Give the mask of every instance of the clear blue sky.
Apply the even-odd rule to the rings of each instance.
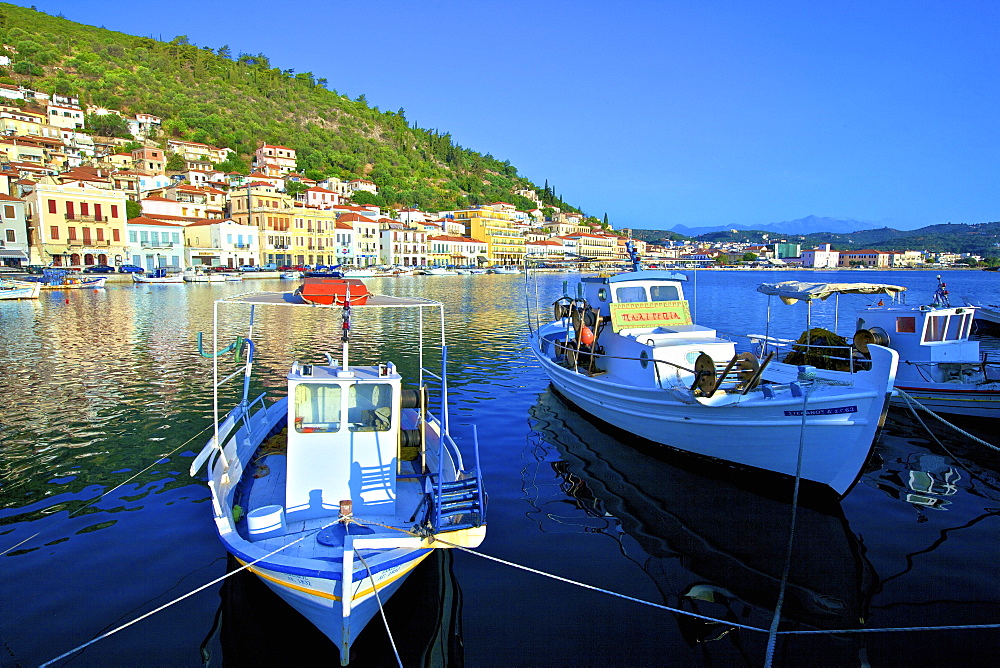
[[[509,161],[540,186],[547,178],[565,199],[600,217],[606,212],[615,227],[664,228],[676,225],[763,224],[817,215],[907,229],[932,223],[1000,221],[1000,3],[995,0],[858,2],[662,1],[618,3],[575,0],[404,1],[397,0],[265,2],[243,1],[137,3],[118,0],[16,0],[20,4],[83,23],[168,40],[183,34],[200,47],[229,45],[233,53],[266,53],[274,66],[327,78],[330,88],[388,110],[404,108],[410,122],[450,132],[459,144]]]

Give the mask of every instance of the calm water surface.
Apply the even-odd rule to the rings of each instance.
[[[100,291],[46,292],[38,302],[0,302],[0,551],[0,665],[38,665],[227,573],[227,557],[215,534],[206,485],[187,476],[192,456],[204,443],[211,410],[211,361],[197,354],[195,335],[211,332],[213,299],[251,289],[291,289],[287,281],[250,281],[242,284],[112,285]],[[488,534],[480,552],[634,597],[759,629],[769,626],[784,562],[791,511],[786,490],[764,487],[738,471],[698,468],[591,423],[555,396],[525,347],[523,278],[512,275],[369,279],[372,291],[433,298],[445,302],[452,366],[452,422],[461,446],[471,446],[469,424],[478,424],[489,503]],[[782,629],[848,629],[1000,622],[995,558],[1000,508],[1000,455],[937,426],[931,437],[913,417],[894,410],[862,479],[844,500],[812,499],[799,510]],[[386,607],[405,664],[438,663],[481,665],[763,665],[767,635],[701,621],[569,585],[463,553],[429,559]],[[85,649],[64,665],[239,665],[337,656],[335,648],[251,578],[232,577]],[[796,636],[778,641],[776,665],[945,665],[999,658],[998,630]],[[760,281],[801,280],[889,282],[908,286],[910,304],[928,300],[936,285],[932,272],[701,272],[686,287],[698,322],[732,333],[763,333],[767,299],[753,290]],[[284,393],[284,374],[292,359],[313,360],[336,347],[339,336],[311,314],[276,309],[258,314],[256,389]],[[358,322],[352,358],[367,362],[391,359],[412,370],[416,361],[405,355],[414,329]],[[945,272],[952,297],[994,302],[1000,297],[996,273]],[[385,632],[376,618],[356,647],[357,665],[392,664]],[[774,303],[772,332],[796,336],[804,327],[804,309]],[[538,302],[546,306],[562,292],[563,274],[543,277]],[[833,300],[813,306],[813,326],[833,326]],[[842,299],[841,335],[853,334],[852,298]],[[972,423],[969,429],[996,444],[996,427]]]

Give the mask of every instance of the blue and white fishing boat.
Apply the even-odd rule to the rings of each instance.
[[[872,344],[870,369],[849,371],[828,371],[802,365],[793,376],[771,380],[764,373],[771,358],[760,359],[751,352],[737,353],[734,340],[718,336],[716,329],[693,323],[682,286],[687,276],[662,270],[643,270],[634,254],[633,272],[582,277],[575,298],[566,294],[554,303],[556,320],[543,324],[529,315],[529,346],[558,392],[578,407],[603,421],[649,441],[690,453],[819,483],[842,495],[854,484],[870,454],[889,399],[898,359],[894,350]]]
[[[843,294],[862,294],[875,295],[870,302],[855,310],[856,320],[850,320],[857,327],[851,342],[858,355],[866,357],[875,344],[890,348],[898,353],[900,361],[894,387],[904,393],[893,398],[893,404],[904,406],[912,399],[934,412],[978,418],[1000,418],[1000,357],[981,350],[979,342],[970,338],[974,321],[980,312],[980,307],[966,304],[951,305],[946,285],[938,275],[938,287],[929,303],[910,305],[905,303],[905,287],[882,284],[828,284],[791,281],[761,285],[757,291],[780,297],[785,303],[820,300]]]
[[[10,280],[0,280],[0,300],[38,299],[42,283],[36,282],[18,281]]]
[[[215,345],[219,344],[220,310],[249,309],[250,333],[257,307],[325,309],[342,335],[338,357],[326,353],[323,362],[293,361],[287,376],[287,396],[275,399],[264,394],[251,399],[249,391],[255,344],[249,334],[244,340],[249,352],[243,368],[227,376],[217,355],[213,364],[215,433],[191,465],[192,476],[207,462],[216,527],[227,550],[339,646],[342,666],[349,662],[351,643],[414,568],[436,548],[477,547],[485,537],[485,502],[475,438],[475,459],[467,470],[449,429],[443,304],[429,300],[372,295],[363,306],[311,306],[294,293],[258,293],[215,301]],[[412,353],[419,359],[415,388],[404,389],[402,375],[392,361],[358,366],[348,360],[353,313],[369,315],[383,327],[406,310],[418,312],[406,322],[418,321]],[[243,376],[242,400],[227,414],[220,406],[222,384]],[[425,353],[441,357],[441,375],[425,370]],[[431,415],[428,383],[437,383],[438,415]]]

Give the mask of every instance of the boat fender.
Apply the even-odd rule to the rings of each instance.
[[[869,354],[868,346],[873,344],[883,346],[888,346],[890,342],[890,338],[887,332],[883,328],[875,326],[868,329],[860,329],[855,333],[852,344],[855,349],[865,355]]]
[[[595,341],[595,337],[593,331],[586,325],[581,328],[580,337],[580,341],[583,345],[588,346],[592,345]]]

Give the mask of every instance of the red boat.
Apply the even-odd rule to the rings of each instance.
[[[346,278],[334,276],[313,276],[307,275],[297,291],[304,301],[312,304],[342,306],[348,303],[353,306],[364,305],[371,295],[364,283],[358,279]]]

